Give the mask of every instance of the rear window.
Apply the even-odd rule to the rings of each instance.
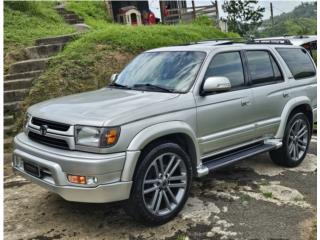
[[[295,48],[277,48],[277,50],[289,68],[295,79],[300,79],[314,76],[316,73],[316,71],[312,61],[310,57],[305,49]]]

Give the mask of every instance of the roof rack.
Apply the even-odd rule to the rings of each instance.
[[[289,39],[251,39],[246,42],[248,44],[268,44],[285,45],[292,45],[292,44]]]

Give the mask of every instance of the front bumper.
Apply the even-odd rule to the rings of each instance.
[[[132,183],[131,181],[121,181],[121,176],[124,166],[126,158],[126,153],[102,154],[98,154],[82,152],[63,150],[46,146],[32,141],[23,133],[15,137],[14,141],[13,162],[13,169],[18,173],[27,179],[53,192],[58,194],[68,201],[100,203],[118,201],[129,199]],[[79,175],[96,177],[97,181],[93,184],[83,185],[70,183],[67,178],[67,174]],[[17,165],[17,160],[26,162],[38,167],[43,173],[40,178],[27,173],[21,165]]]

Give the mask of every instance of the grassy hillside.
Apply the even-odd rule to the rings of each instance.
[[[7,67],[10,63],[23,58],[21,50],[25,47],[33,45],[34,40],[42,37],[59,35],[74,32],[74,29],[69,25],[64,23],[63,19],[61,18],[53,8],[55,2],[41,2],[27,1],[23,2],[13,1],[4,1],[4,44],[5,66]]]
[[[4,1],[4,45],[5,51],[9,51],[13,49],[20,48],[24,46],[31,45],[36,38],[58,35],[72,32],[75,30],[69,25],[64,23],[63,19],[61,18],[53,8],[55,2],[36,2],[28,1],[24,2]]]
[[[91,27],[96,29],[104,26],[108,23],[111,23],[111,20],[108,15],[107,15],[104,1],[69,1],[65,3],[65,5],[66,9],[74,11],[77,14],[83,18],[84,18],[86,24],[90,25]]]
[[[108,23],[106,15],[92,9],[100,9],[100,2],[67,2],[68,9],[79,13],[92,28],[91,31],[84,34],[78,39],[67,45],[63,52],[49,62],[49,66],[46,72],[39,77],[34,83],[29,95],[26,99],[24,109],[33,104],[51,98],[94,89],[101,88],[107,84],[112,73],[118,72],[137,54],[148,49],[164,46],[182,44],[195,41],[215,38],[238,37],[238,34],[228,33],[223,33],[215,28],[204,24],[177,25],[175,26],[157,25],[153,26],[128,26]]]
[[[309,3],[305,2],[298,6],[292,11],[288,13],[284,13],[278,16],[274,16],[274,25],[273,27],[270,20],[266,20],[261,26],[265,29],[257,34],[260,36],[272,36],[295,35],[315,35],[317,31],[317,24],[316,3]]]

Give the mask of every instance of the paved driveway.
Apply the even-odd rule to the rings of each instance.
[[[120,204],[88,204],[67,202],[58,196],[47,191],[12,174],[9,164],[5,164],[5,176],[4,203],[5,239],[36,239],[40,240],[61,239],[180,239],[294,239],[308,240],[316,219],[316,144],[314,135],[307,157],[302,165],[294,169],[287,169],[273,165],[267,154],[263,154],[243,161],[235,166],[228,167],[203,178],[194,181],[190,198],[181,214],[174,220],[167,224],[159,227],[147,228],[136,223],[124,213]]]

